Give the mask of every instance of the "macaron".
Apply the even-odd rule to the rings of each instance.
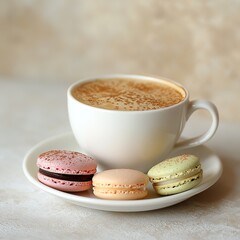
[[[96,174],[93,178],[93,192],[96,197],[105,199],[116,200],[128,200],[141,199],[147,196],[148,192],[146,186],[149,181],[147,175],[139,171],[131,169],[110,169],[112,170],[107,170]]]
[[[97,164],[96,160],[82,153],[78,152],[59,150],[53,150],[40,154],[37,160],[37,165],[39,169],[38,174],[38,180],[44,184],[48,186],[61,191],[70,192],[76,192],[88,190],[92,187],[92,180],[93,176],[96,171]]]
[[[203,173],[199,159],[195,155],[185,154],[180,156],[179,156],[165,160],[161,162],[153,167],[148,171],[148,176],[156,192],[161,195],[169,195],[178,193],[189,190],[197,185],[201,182],[202,178],[202,173]]]

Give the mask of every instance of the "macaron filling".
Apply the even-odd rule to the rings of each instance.
[[[180,177],[172,179],[165,181],[154,182],[153,185],[154,186],[162,186],[171,184],[175,183],[179,183],[179,185],[185,184],[187,182],[193,181],[198,179],[202,177],[202,172],[203,172],[201,168],[200,170],[197,174],[196,172],[190,173],[188,175],[184,175]]]
[[[62,180],[71,181],[79,181],[84,182],[91,181],[93,177],[93,174],[87,175],[80,175],[64,174],[51,172],[44,170],[40,168],[39,171],[42,174],[49,177]]]
[[[150,181],[154,183],[159,182],[165,182],[173,180],[175,181],[184,179],[195,175],[201,172],[202,171],[201,166],[200,164],[195,167],[196,168],[189,169],[185,171],[179,172],[171,175],[158,177],[159,178],[155,177],[150,178]]]

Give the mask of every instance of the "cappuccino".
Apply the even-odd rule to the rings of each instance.
[[[94,107],[112,110],[127,111],[140,111],[153,110],[168,107],[177,104],[182,101],[185,97],[185,93],[183,89],[173,84],[167,83],[163,81],[156,81],[133,79],[127,79],[116,78],[112,79],[99,79],[92,81],[83,83],[77,86],[73,89],[72,94],[74,98],[83,103]]]

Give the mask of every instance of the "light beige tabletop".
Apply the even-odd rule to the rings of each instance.
[[[22,164],[25,153],[41,140],[70,130],[67,114],[66,101],[66,84],[33,83],[25,81],[8,81],[0,79],[0,98],[0,144],[1,148],[0,155],[0,239],[117,239],[206,239],[239,239],[240,233],[240,160],[239,156],[240,124],[229,124],[221,122],[216,135],[207,145],[220,157],[224,168],[223,175],[217,183],[207,190],[179,204],[163,209],[147,212],[127,213],[107,212],[80,207],[64,201],[41,190],[32,185],[25,177],[22,170]],[[186,130],[186,135],[204,130],[208,123],[207,119],[199,120],[190,122],[191,127]]]

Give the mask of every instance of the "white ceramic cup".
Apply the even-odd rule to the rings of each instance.
[[[218,125],[218,113],[217,109],[213,103],[203,100],[199,100],[189,101],[189,93],[184,87],[177,83],[163,78],[134,75],[122,75],[110,75],[87,79],[83,79],[71,85],[68,90],[68,111],[70,123],[73,133],[82,151],[96,159],[101,165],[101,169],[122,168],[131,168],[140,170],[144,172],[148,171],[152,166],[158,162],[175,148],[181,148],[194,147],[204,143],[212,137],[217,129]],[[73,89],[80,84],[87,81],[92,81],[96,79],[114,79],[112,78],[133,79],[140,80],[159,81],[173,86],[185,94],[184,100],[177,104],[168,107],[155,110],[139,111],[123,111],[102,109],[87,105],[75,99],[72,94]],[[212,123],[208,130],[200,136],[182,141],[178,141],[182,132],[186,122],[192,113],[199,109],[204,109],[208,111],[212,118]]]

